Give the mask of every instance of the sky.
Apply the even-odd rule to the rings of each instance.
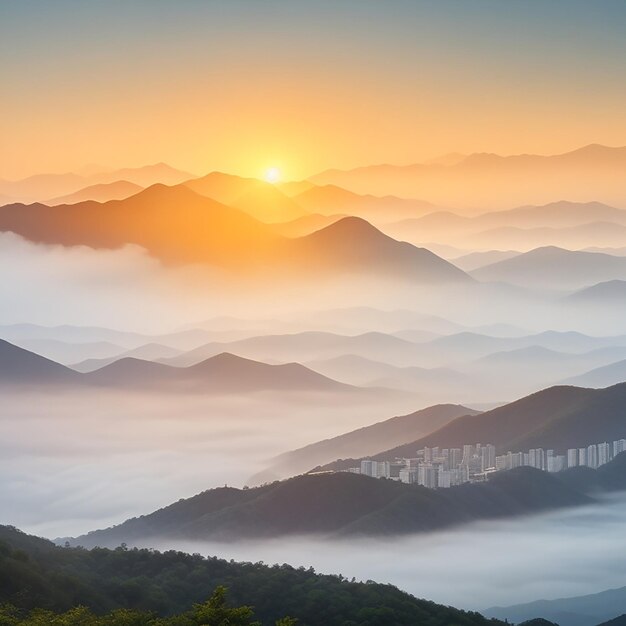
[[[103,3],[95,0],[0,0],[0,81],[4,88],[0,102],[0,178],[16,179],[37,173],[75,171],[93,163],[111,167],[137,166],[163,161],[195,174],[218,170],[256,177],[271,167],[279,167],[285,178],[301,178],[331,167],[346,168],[374,163],[412,163],[450,152],[558,153],[590,143],[626,146],[626,5],[623,1],[531,0],[345,1],[307,0],[111,0]]]

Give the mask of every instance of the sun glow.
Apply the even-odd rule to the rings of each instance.
[[[270,183],[274,184],[280,181],[281,177],[281,173],[279,169],[275,167],[270,167],[272,168],[267,169],[264,176],[265,180]]]

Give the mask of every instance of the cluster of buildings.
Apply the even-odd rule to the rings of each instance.
[[[586,447],[569,449],[566,454],[555,454],[555,450],[538,448],[522,452],[508,452],[502,455],[496,455],[496,447],[491,444],[468,444],[460,448],[452,448],[426,447],[418,450],[414,458],[398,458],[393,461],[362,460],[360,466],[351,468],[347,471],[377,478],[384,478],[422,485],[429,488],[445,488],[469,482],[482,482],[492,473],[524,466],[528,466],[548,472],[558,472],[572,467],[585,466],[596,469],[612,460],[616,456],[626,450],[626,438],[611,443],[606,442],[590,445]]]

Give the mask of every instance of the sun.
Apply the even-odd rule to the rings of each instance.
[[[276,167],[272,167],[267,169],[264,176],[265,180],[270,183],[274,184],[279,182],[281,178],[281,174],[280,170]]]

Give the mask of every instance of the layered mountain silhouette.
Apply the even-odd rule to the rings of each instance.
[[[566,250],[555,247],[544,247],[514,257],[482,267],[472,272],[472,276],[481,281],[504,282],[525,287],[542,286],[564,289],[582,288],[599,282],[617,279],[626,279],[626,257],[620,257],[599,253]]]
[[[596,626],[601,622],[600,626],[622,626],[626,621],[623,614],[626,613],[626,587],[621,587],[593,594],[549,600],[542,600],[505,607],[492,607],[483,611],[487,616],[518,623],[529,618],[534,615],[543,615],[556,622],[561,626]],[[612,617],[619,616],[614,624]]]
[[[243,358],[227,353],[222,353],[189,367],[177,367],[130,357],[124,357],[99,369],[85,373],[78,372],[0,339],[0,386],[48,385],[98,386],[134,390],[156,390],[219,393],[267,391],[287,391],[340,392],[358,389],[333,380],[296,363],[272,365]]]
[[[348,473],[305,475],[255,488],[240,490],[226,487],[207,491],[144,516],[129,520],[118,526],[93,532],[72,540],[73,545],[94,546],[116,546],[123,542],[150,546],[158,538],[197,540],[236,540],[246,538],[263,538],[310,534],[337,537],[395,535],[431,531],[479,520],[503,518],[595,502],[586,489],[593,482],[593,492],[626,488],[626,455],[622,454],[600,471],[582,468],[582,472],[551,474],[527,467],[497,473],[487,482],[436,490]]]
[[[597,305],[601,306],[620,305],[626,304],[626,280],[611,280],[596,284],[578,291],[566,297],[566,301],[572,303]]]
[[[295,239],[281,237],[271,228],[242,211],[196,193],[185,186],[168,187],[158,184],[126,199],[103,203],[89,202],[51,207],[41,204],[24,205],[20,204],[7,205],[0,208],[0,230],[11,231],[32,241],[68,245],[85,245],[97,248],[115,248],[131,243],[141,246],[163,261],[173,263],[207,263],[221,268],[271,271],[273,275],[352,274],[356,273],[422,282],[467,282],[471,280],[465,273],[427,250],[391,239],[366,222],[357,218],[346,218],[308,236]]]
[[[577,376],[574,376],[564,381],[567,384],[575,385],[594,388],[603,388],[622,383],[626,381],[626,361],[625,359],[596,368]]]
[[[563,451],[569,448],[586,446],[591,443],[621,439],[626,435],[626,382],[604,389],[592,389],[569,386],[556,386],[545,389],[516,401],[476,415],[464,416],[454,420],[423,438],[374,454],[372,458],[383,460],[392,460],[398,457],[414,457],[417,450],[426,446],[457,447],[462,448],[463,444],[479,442],[495,444],[499,454],[508,451],[516,452],[538,447]],[[347,468],[358,464],[359,460],[348,459],[328,465],[325,469]]]
[[[49,205],[68,204],[73,204],[87,201],[106,202],[112,200],[119,200],[124,199],[142,191],[142,187],[128,181],[121,180],[116,182],[99,184],[88,186],[74,193],[48,200],[44,203]]]
[[[0,181],[0,194],[12,198],[16,201],[29,202],[44,202],[49,199],[64,196],[75,193],[89,186],[115,183],[119,181],[126,181],[144,188],[159,183],[167,185],[176,185],[193,178],[192,174],[178,170],[164,163],[134,168],[128,168],[100,171],[86,176],[74,173],[60,174],[40,174],[16,181]]]
[[[228,393],[266,390],[295,391],[350,391],[350,386],[342,384],[316,373],[297,363],[272,365],[243,358],[227,353],[223,353],[189,367],[178,368],[162,364],[129,357],[123,358],[100,369],[82,375],[84,380],[91,384],[119,387],[138,388],[153,387],[157,389],[170,388],[184,390],[197,390]]]
[[[230,342],[217,342],[209,343],[170,359],[163,361],[174,366],[188,366],[222,352],[226,351],[250,358],[262,360],[276,359],[284,361],[299,360],[310,360],[327,356],[334,356],[344,354],[352,354],[396,360],[409,360],[414,357],[417,346],[411,342],[387,334],[374,332],[351,336],[325,332],[307,331],[308,332],[278,335],[263,335]]]
[[[315,213],[328,216],[339,214],[347,214],[365,219],[379,225],[417,216],[436,211],[438,207],[428,202],[390,196],[380,197],[369,195],[360,195],[334,185],[325,185],[321,186],[314,186],[293,197],[294,201],[310,213]]]
[[[65,366],[0,339],[0,386],[9,385],[53,385],[77,383],[80,379],[80,375]]]
[[[464,415],[474,415],[479,412],[461,405],[442,404],[419,410],[407,415],[398,416],[331,438],[311,444],[283,454],[275,458],[268,469],[253,478],[252,482],[257,483],[303,472],[317,465],[323,464],[338,458],[370,455],[387,446],[392,447],[409,440],[417,438],[435,430],[454,419]]]
[[[592,144],[573,151],[556,155],[544,156],[527,154],[508,156],[492,154],[473,154],[451,164],[380,165],[368,166],[346,171],[329,170],[309,178],[316,185],[336,185],[358,193],[367,193],[380,196],[393,193],[403,197],[423,197],[434,203],[446,206],[500,209],[503,196],[515,205],[544,204],[562,196],[563,189],[567,189],[568,198],[580,202],[599,201],[611,205],[626,206],[626,194],[622,183],[626,170],[626,147],[612,147]]]
[[[219,172],[213,172],[206,176],[191,180],[185,183],[186,187],[201,195],[240,210],[260,221],[268,223],[285,222],[305,216],[309,212],[281,191],[279,187],[261,180],[253,178],[244,178]]]

